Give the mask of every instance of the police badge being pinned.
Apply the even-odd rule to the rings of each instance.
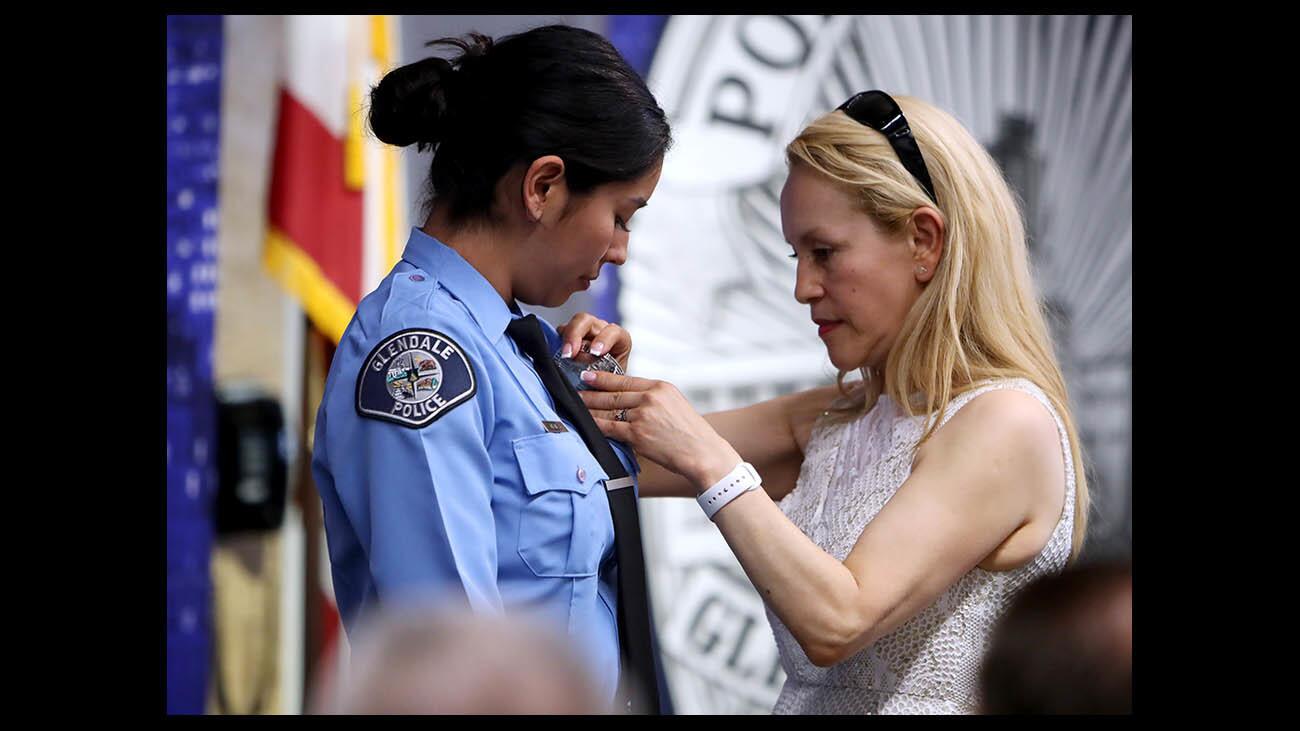
[[[366,359],[357,380],[356,409],[361,416],[391,421],[410,428],[422,428],[474,395],[476,387],[473,371],[463,350],[447,335],[428,329],[408,329],[386,338],[377,345]]]

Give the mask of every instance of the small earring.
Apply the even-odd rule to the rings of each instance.
[[[926,267],[923,266],[919,266],[917,270],[919,274],[924,274],[928,271]]]

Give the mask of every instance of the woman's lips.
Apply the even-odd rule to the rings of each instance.
[[[824,320],[815,320],[813,322],[819,326],[818,332],[819,336],[823,336],[835,328],[842,324],[842,321]]]

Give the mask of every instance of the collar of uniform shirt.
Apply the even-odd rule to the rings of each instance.
[[[402,258],[426,272],[465,304],[479,326],[495,345],[503,335],[512,315],[510,309],[489,282],[456,251],[418,228],[413,228]]]

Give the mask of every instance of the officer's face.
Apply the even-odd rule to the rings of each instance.
[[[551,307],[560,306],[575,292],[587,289],[598,276],[604,263],[622,265],[627,259],[631,222],[636,212],[648,203],[660,177],[662,167],[661,163],[637,180],[603,185],[584,195],[568,197],[565,215],[554,229],[549,232],[544,247],[545,255],[533,262],[532,290],[540,301],[523,300],[530,303]]]
[[[906,315],[923,290],[913,274],[914,263],[908,237],[887,235],[858,205],[850,192],[806,165],[795,162],[781,194],[782,231],[798,259],[795,292],[796,300],[810,307],[811,327],[817,328],[833,364],[841,370],[883,366]]]

